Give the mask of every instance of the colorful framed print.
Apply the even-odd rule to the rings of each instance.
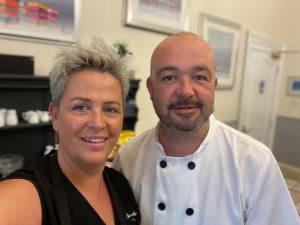
[[[125,25],[158,32],[168,34],[176,33],[177,32],[187,30],[188,26],[187,8],[188,0],[126,0]]]
[[[17,0],[0,0],[0,34],[5,37],[45,40],[67,42],[72,42],[76,41],[78,33],[79,11],[79,0],[39,0],[35,1]]]

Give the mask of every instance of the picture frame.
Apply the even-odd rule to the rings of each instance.
[[[66,42],[76,42],[78,38],[80,0],[39,0],[35,1],[0,1],[0,34],[2,38],[17,39],[33,41],[43,41]]]
[[[167,34],[172,34],[178,32],[183,31],[188,29],[188,18],[187,14],[188,4],[189,0],[126,0],[125,15],[125,25],[133,27],[147,30]]]
[[[216,63],[216,73],[218,80],[218,89],[231,89],[234,87],[236,64],[238,55],[238,51],[240,35],[240,25],[236,23],[217,17],[208,14],[202,13],[200,17],[202,26],[201,33],[202,37],[209,43],[213,50]]]
[[[295,76],[290,76],[288,77],[287,88],[287,95],[290,96],[295,96],[300,97],[300,75],[299,77]]]

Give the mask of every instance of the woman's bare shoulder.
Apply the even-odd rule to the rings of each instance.
[[[37,190],[31,182],[24,179],[11,179],[0,182],[0,224],[13,225],[19,224],[41,225],[42,217],[41,205],[39,195]]]

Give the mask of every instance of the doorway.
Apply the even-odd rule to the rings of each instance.
[[[274,53],[283,49],[283,44],[260,36],[250,32],[248,34],[247,47],[245,59],[244,76],[242,87],[242,95],[240,107],[239,130],[249,135],[262,142],[272,149],[275,130],[277,110],[279,95],[279,87],[281,75],[280,69],[282,64],[283,59],[279,55]]]

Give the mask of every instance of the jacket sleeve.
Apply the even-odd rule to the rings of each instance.
[[[249,190],[249,194],[246,200],[246,218],[245,225],[281,225],[285,224],[294,225],[300,225],[299,216],[293,202],[284,179],[282,175],[279,167],[274,157],[270,154],[269,160],[268,160],[263,164],[257,177],[254,183]]]

